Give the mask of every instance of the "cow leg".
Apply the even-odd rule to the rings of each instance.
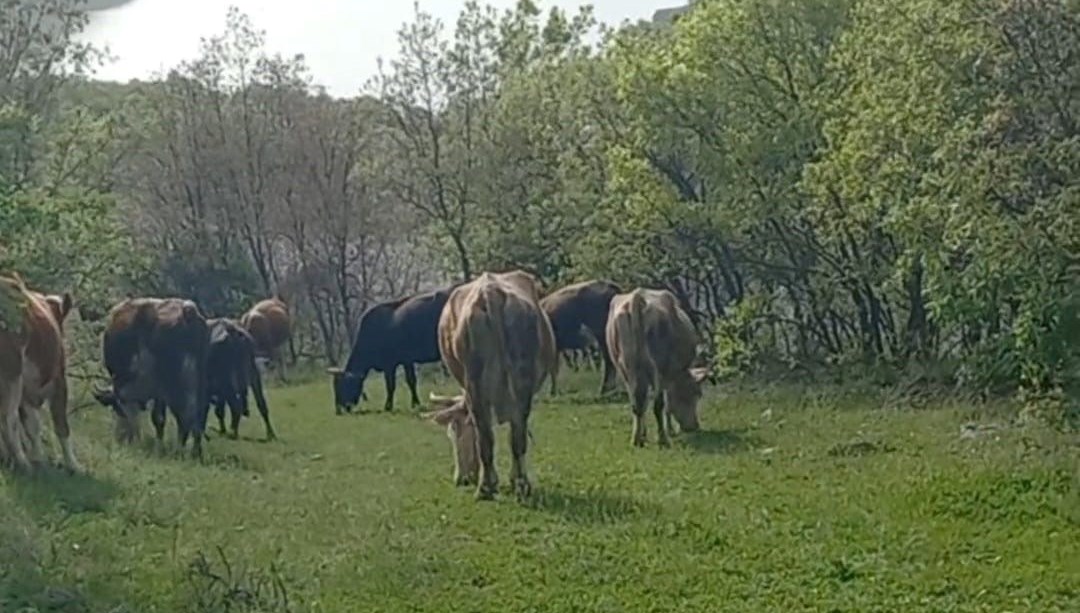
[[[646,436],[645,413],[647,408],[649,387],[643,380],[638,380],[633,386],[632,401],[632,407],[634,415],[634,424],[632,438],[632,445],[638,447],[644,447],[646,443]]]
[[[406,381],[411,393],[412,408],[420,407],[421,403],[418,395],[417,386],[417,376],[414,363],[407,363],[403,365]]]
[[[528,420],[531,409],[531,399],[523,402],[523,406],[518,410],[514,411],[511,417],[510,432],[512,459],[511,480],[519,500],[524,500],[532,494],[532,486],[527,461],[528,433]],[[527,390],[518,390],[519,393]]]
[[[273,361],[278,370],[278,376],[279,380],[283,385],[288,383],[287,379],[285,362],[282,358],[280,348],[277,348],[272,354]]]
[[[155,430],[155,445],[160,453],[164,448],[164,435],[166,420],[166,410],[165,401],[158,399],[154,399],[151,403],[151,408],[150,417]]]
[[[386,399],[383,410],[388,412],[393,410],[393,403],[396,386],[396,366],[393,366],[384,371],[384,376],[386,391]]]
[[[228,399],[228,403],[230,411],[231,423],[231,430],[229,436],[234,439],[238,439],[238,429],[241,419],[246,413],[246,386],[243,393],[238,393],[230,395]]]
[[[249,368],[249,382],[252,393],[254,397],[256,406],[264,422],[267,440],[271,441],[276,439],[276,434],[271,424],[268,408],[263,389],[261,376],[253,364]],[[243,395],[245,408],[245,414],[247,414],[247,395],[245,386],[245,391]]]
[[[661,393],[657,393],[653,403],[653,410],[655,418],[657,422],[658,434],[658,442],[661,447],[670,447],[669,426],[670,415],[665,409],[665,394]]]
[[[39,409],[23,401],[19,409],[19,413],[22,423],[22,432],[26,436],[27,448],[29,452],[29,460],[36,468],[46,465],[46,459],[42,439],[42,430]]]
[[[598,340],[600,357],[603,363],[603,377],[601,387],[601,396],[613,390],[615,386],[615,368],[607,345],[606,340]],[[603,338],[603,335],[599,335],[598,339]]]
[[[477,394],[474,388],[473,393],[466,392],[466,402],[473,416],[477,431],[477,443],[480,462],[480,476],[476,494],[477,500],[493,500],[499,483],[494,460],[494,435],[492,410],[486,399]]]
[[[16,469],[30,470],[30,463],[25,452],[23,441],[23,430],[20,418],[20,408],[22,393],[23,378],[21,374],[22,362],[22,357],[19,353],[14,368],[15,372],[19,373],[3,382],[4,387],[0,389],[0,418],[3,422],[0,426],[0,434],[3,438],[3,444],[7,449],[8,459]]]
[[[66,377],[61,377],[55,384],[52,395],[49,400],[49,405],[54,431],[61,449],[64,465],[70,472],[80,472],[81,468],[73,451],[70,439],[70,428],[68,420],[68,390]]]
[[[225,417],[225,408],[226,400],[222,396],[218,396],[212,401],[213,409],[219,423],[219,431],[222,435],[226,433],[226,428],[224,419]],[[230,408],[231,410],[231,403]]]

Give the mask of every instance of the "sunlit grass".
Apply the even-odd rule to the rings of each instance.
[[[205,464],[112,444],[106,412],[86,408],[76,416],[77,449],[91,476],[69,477],[59,472],[32,479],[5,477],[0,491],[0,611],[275,611],[732,611],[794,610],[897,611],[1080,611],[1080,489],[1075,438],[1009,426],[1007,409],[953,404],[915,411],[889,408],[870,396],[721,387],[708,396],[703,413],[704,433],[679,437],[671,450],[657,449],[651,422],[649,448],[631,448],[629,408],[618,398],[603,401],[595,396],[595,372],[567,379],[565,397],[542,396],[532,422],[535,442],[530,452],[538,488],[534,500],[519,505],[505,488],[509,471],[507,432],[500,428],[497,453],[504,490],[494,503],[476,503],[471,490],[452,487],[450,446],[443,429],[419,419],[408,407],[407,388],[400,384],[395,414],[382,413],[382,381],[373,377],[364,415],[335,417],[326,380],[271,391],[271,413],[281,440],[265,444],[258,418],[244,420],[239,442],[213,436]],[[960,428],[975,418],[1002,427],[965,438]],[[425,377],[422,396],[433,387]]]

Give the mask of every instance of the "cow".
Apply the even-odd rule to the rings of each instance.
[[[667,290],[637,289],[631,292],[617,295],[612,299],[605,337],[615,366],[630,395],[634,416],[632,444],[638,447],[644,446],[646,441],[645,413],[650,393],[654,394],[653,407],[659,433],[659,445],[669,447],[670,416],[673,415],[684,433],[700,430],[697,407],[702,394],[701,384],[708,375],[708,367],[692,367],[696,354],[698,337],[689,317],[678,305],[675,296]]]
[[[511,481],[520,500],[528,497],[533,489],[527,466],[528,422],[535,394],[540,390],[545,378],[554,375],[559,365],[551,324],[539,303],[538,281],[530,274],[519,270],[502,273],[484,273],[471,282],[461,285],[452,292],[441,315],[438,328],[440,353],[448,369],[463,389],[463,394],[450,399],[433,397],[434,411],[427,415],[437,423],[448,425],[455,456],[455,484],[461,485],[477,482],[476,496],[477,500],[491,500],[499,483],[494,462],[494,425],[510,422],[510,442],[512,453]],[[470,453],[472,448],[479,455],[478,463]]]
[[[280,381],[285,381],[285,365],[281,355],[283,346],[289,341],[291,334],[291,320],[287,305],[280,298],[274,297],[259,302],[241,316],[240,325],[249,333],[255,344],[256,357],[268,360],[276,366]]]
[[[134,442],[139,438],[138,415],[148,402],[154,402],[151,416],[159,449],[163,442],[166,406],[171,411],[178,425],[178,441],[183,449],[189,437],[193,439],[192,456],[202,458],[202,442],[208,410],[207,371],[210,337],[207,321],[193,301],[176,298],[129,298],[115,305],[107,316],[102,346],[104,364],[111,380],[111,389],[98,389],[93,394],[101,404],[112,407],[116,415],[116,436],[122,442]]]
[[[255,343],[250,335],[238,322],[224,318],[208,319],[209,345],[207,364],[207,391],[209,403],[213,406],[219,425],[219,431],[225,434],[224,409],[228,404],[231,421],[231,438],[238,438],[238,428],[241,417],[248,415],[248,391],[250,387],[257,408],[264,423],[267,440],[276,440],[276,435],[270,421],[267,403],[264,395],[261,376],[255,360]]]
[[[603,376],[600,393],[604,394],[614,388],[615,382],[614,369],[605,337],[605,332],[611,299],[621,291],[614,283],[603,280],[592,280],[569,285],[554,292],[543,298],[540,303],[551,323],[555,335],[557,350],[562,351],[585,350],[589,344],[589,334],[596,340],[603,362]],[[557,392],[556,378],[551,378],[551,392],[554,396]]]
[[[361,315],[351,351],[344,367],[327,369],[332,378],[336,414],[351,413],[364,394],[363,385],[367,374],[373,370],[384,373],[386,390],[385,411],[392,411],[396,385],[396,371],[399,366],[403,367],[413,407],[420,406],[415,365],[439,361],[438,331],[439,317],[455,285],[450,287],[373,305]]]
[[[65,320],[72,308],[71,294],[47,295],[29,289],[17,274],[11,277],[0,277],[0,368],[0,456],[20,470],[30,471],[46,462],[41,433],[41,406],[47,402],[65,466],[70,472],[80,472],[81,468],[72,448],[68,418],[68,385],[66,375],[66,355],[63,336]]]

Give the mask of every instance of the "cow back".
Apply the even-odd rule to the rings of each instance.
[[[362,372],[372,368],[384,370],[401,363],[427,363],[439,360],[438,333],[439,318],[450,295],[450,289],[441,289],[374,305],[362,315],[346,367],[347,372]]]

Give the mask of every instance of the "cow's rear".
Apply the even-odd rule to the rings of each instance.
[[[66,374],[66,357],[63,338],[63,323],[72,306],[70,295],[45,295],[28,289],[20,278],[0,278],[0,406],[0,456],[21,469],[30,469],[31,463],[41,465],[46,459],[42,442],[40,408],[48,402],[55,433],[61,448],[65,466],[72,471],[80,470],[70,442],[70,430],[67,417],[68,393]]]
[[[117,436],[122,441],[133,442],[139,437],[138,416],[147,403],[153,401],[155,406],[151,414],[159,443],[163,438],[165,419],[164,407],[169,407],[177,422],[179,444],[183,447],[189,437],[193,437],[193,454],[201,457],[208,402],[206,373],[209,342],[207,322],[193,302],[179,299],[140,298],[127,300],[114,307],[110,313],[103,341],[104,362],[112,381],[112,390],[100,390],[96,395],[100,402],[113,407],[117,417]]]
[[[665,290],[638,289],[629,293],[616,296],[612,301],[606,336],[615,366],[629,393],[634,413],[633,445],[643,446],[647,437],[644,416],[650,395],[654,396],[652,403],[659,433],[659,444],[669,446],[669,415],[673,415],[683,431],[695,431],[699,429],[697,406],[701,396],[701,383],[707,375],[707,368],[690,368],[696,356],[698,338],[689,318],[678,305],[673,295]]]
[[[452,293],[442,314],[439,326],[440,351],[448,368],[464,389],[464,395],[448,406],[444,405],[434,414],[437,422],[451,424],[452,440],[456,439],[456,482],[463,483],[478,480],[477,498],[492,499],[498,482],[494,464],[494,425],[509,422],[513,458],[511,479],[519,496],[528,496],[532,488],[526,461],[529,419],[535,394],[555,367],[556,359],[554,340],[549,321],[538,303],[536,280],[525,272],[498,274],[485,273],[471,283],[461,286]],[[474,436],[478,453],[479,475],[472,474],[475,467],[462,465],[469,455],[461,453],[460,445]]]

